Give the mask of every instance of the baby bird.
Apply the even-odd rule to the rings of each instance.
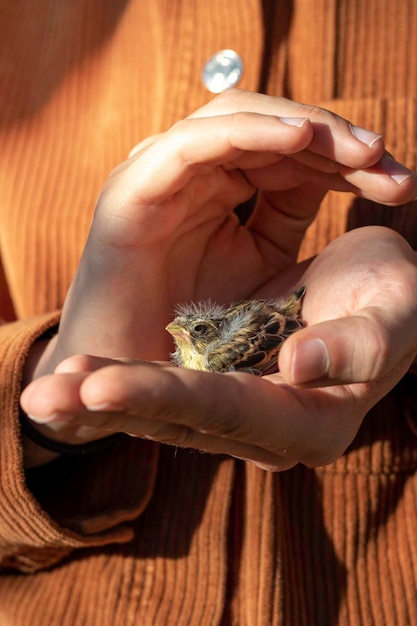
[[[243,371],[261,376],[278,371],[277,359],[282,343],[289,335],[303,327],[303,323],[300,317],[301,302],[306,287],[302,287],[285,299],[257,300],[244,300],[228,305],[219,305],[208,302],[185,304],[177,307],[175,319],[165,328],[173,337],[177,349],[171,356],[175,365],[197,370],[216,372]]]

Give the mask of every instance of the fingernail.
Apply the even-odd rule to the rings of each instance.
[[[29,414],[28,413],[28,417],[33,421],[38,424],[61,423],[69,422],[74,420],[74,415],[67,413],[53,413],[44,417],[40,417]]]
[[[302,127],[309,121],[309,118],[297,117],[279,117],[279,120],[285,124],[301,128]]]
[[[389,175],[393,180],[399,184],[401,184],[407,180],[415,176],[415,173],[396,161],[395,159],[388,155],[387,155],[382,158],[380,162],[382,167]]]
[[[112,402],[105,402],[97,404],[90,404],[86,405],[87,410],[94,412],[103,412],[107,411],[122,412],[126,412],[127,408],[125,405]]]
[[[382,135],[376,133],[367,129],[350,124],[350,129],[355,138],[366,145],[371,148],[378,140],[382,138]]]
[[[314,338],[305,340],[297,345],[293,359],[292,370],[292,384],[300,384],[310,382],[321,378],[328,372],[329,366],[329,356],[326,344],[320,339]]]

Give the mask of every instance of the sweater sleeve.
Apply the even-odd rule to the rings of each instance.
[[[31,572],[48,567],[58,562],[75,549],[130,541],[133,535],[128,522],[141,514],[151,497],[156,473],[158,446],[151,442],[127,437],[107,449],[78,457],[62,457],[45,466],[24,472],[19,418],[19,403],[23,366],[32,343],[58,323],[59,313],[54,313],[0,326],[0,568],[5,569],[17,569],[24,572]]]

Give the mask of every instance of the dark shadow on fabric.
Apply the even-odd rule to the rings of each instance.
[[[293,0],[287,0],[283,3],[267,0],[263,0],[262,4],[264,29],[264,52],[263,57],[264,61],[258,86],[258,91],[262,93],[266,93],[268,84],[270,69],[276,61],[276,57],[275,53],[279,47],[283,45],[289,34],[294,11]],[[283,91],[280,95],[291,98],[290,93],[288,77],[288,68],[287,66],[284,78]]]
[[[283,554],[283,568],[282,577],[283,583],[284,619],[283,623],[295,625],[307,624],[321,626],[335,626],[339,623],[338,619],[340,607],[346,592],[347,571],[338,558],[324,524],[321,486],[314,470],[298,465],[292,469],[276,476],[276,483],[279,490],[282,503],[282,511],[278,516],[277,525],[280,529]]]
[[[417,217],[417,202],[411,202],[395,207],[390,207],[372,202],[362,198],[356,198],[353,202],[349,211],[347,226],[348,230],[369,225],[378,225],[385,226],[394,230],[401,234],[410,244],[413,248],[417,250],[417,230],[415,226]]]
[[[100,49],[115,29],[127,5],[130,0],[103,0],[99,3],[94,0],[73,0],[69,2],[37,2],[34,12],[32,0],[20,0],[8,7],[4,14],[0,13],[0,34],[2,41],[0,60],[0,94],[7,99],[13,98],[14,106],[8,113],[5,120],[0,119],[0,125],[6,121],[9,126],[33,115],[44,106],[66,75],[83,63]],[[7,93],[17,85],[26,86],[18,93]],[[91,17],[92,11],[96,17],[93,25]],[[14,76],[19,77],[18,81],[14,81]]]

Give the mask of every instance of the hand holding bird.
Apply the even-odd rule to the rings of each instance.
[[[29,369],[33,379],[52,372],[65,357],[79,353],[98,355],[93,364],[103,363],[104,394],[110,390],[106,376],[106,359],[128,358],[151,361],[167,359],[170,339],[164,330],[175,303],[203,300],[211,296],[221,303],[282,293],[284,273],[293,272],[294,283],[308,285],[308,305],[327,302],[323,296],[329,292],[331,303],[349,304],[350,283],[345,289],[341,299],[334,292],[334,272],[340,262],[330,264],[320,274],[319,286],[306,279],[297,264],[298,248],[328,189],[347,191],[388,204],[404,203],[416,196],[417,177],[396,161],[394,179],[382,161],[385,154],[383,139],[376,134],[370,145],[356,137],[349,122],[324,110],[260,94],[238,91],[220,96],[161,135],[145,141],[127,161],[114,170],[100,194],[88,240],[64,306],[58,335],[35,355]],[[153,423],[147,427],[127,410],[116,418],[89,411],[77,391],[82,375],[69,380],[60,376],[28,388],[30,401],[25,407],[34,415],[45,415],[45,409],[80,415],[80,422],[49,419],[45,430],[67,442],[106,436],[110,430],[153,434]],[[303,301],[308,327],[292,334],[279,351],[280,372],[291,383],[300,381],[289,362],[298,339],[313,331],[316,322],[329,320],[334,312],[327,303],[322,318],[309,314]],[[221,436],[216,442],[197,439],[187,442],[194,447],[255,458],[249,440],[243,450]],[[133,395],[142,379],[132,378],[133,369],[119,365],[127,407],[140,401]],[[231,371],[222,377],[173,367],[161,381],[177,376],[214,378],[213,387],[240,373]],[[351,368],[348,349],[333,372],[337,379],[340,363],[347,364],[342,380],[362,379],[361,364],[369,361],[363,357]],[[256,196],[256,202],[248,222],[241,224],[235,211],[239,204]],[[170,422],[160,434],[160,440],[181,443],[181,429]],[[250,389],[255,382],[271,385],[258,376],[241,376]],[[310,364],[301,381],[311,381],[318,368]],[[37,394],[43,383],[54,386],[56,393]],[[168,402],[170,420],[174,420],[175,397]],[[363,277],[371,260],[366,258],[359,274]],[[343,273],[339,285],[346,284],[346,261],[343,261]],[[368,338],[381,324],[368,325]],[[335,344],[341,345],[340,333],[334,333]],[[113,388],[112,402],[122,392]],[[90,364],[81,359],[84,374]],[[348,332],[349,340],[343,346],[352,345],[352,332]],[[198,401],[211,401],[202,394]],[[376,253],[382,247],[378,238]]]
[[[366,413],[405,373],[417,351],[417,303],[415,297],[417,286],[417,257],[404,239],[389,229],[370,227],[353,230],[330,244],[299,277],[299,283],[308,285],[301,310],[307,326],[293,333],[282,343],[279,353],[279,373],[261,377],[243,374],[238,370],[219,374],[158,363],[81,355],[71,357],[59,365],[55,374],[38,379],[22,393],[22,408],[41,424],[61,426],[69,414],[73,417],[66,428],[73,427],[79,437],[121,432],[169,444],[239,457],[274,470],[286,469],[299,462],[310,465],[322,465],[338,458],[352,441]]]

